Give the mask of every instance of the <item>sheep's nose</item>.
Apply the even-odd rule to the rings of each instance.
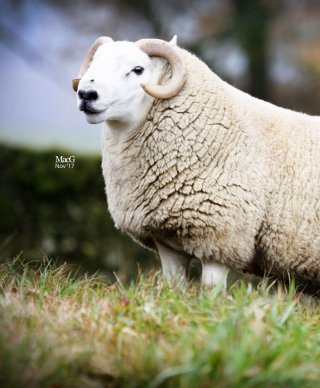
[[[85,91],[83,90],[79,90],[78,93],[78,95],[81,100],[88,101],[93,101],[98,99],[98,93],[94,90]]]

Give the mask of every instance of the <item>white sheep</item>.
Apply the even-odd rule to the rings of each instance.
[[[267,273],[280,277],[293,274],[306,285],[319,286],[320,276],[320,118],[277,107],[240,91],[223,81],[195,56],[177,46],[174,38],[171,42],[147,39],[136,42],[114,42],[109,38],[99,38],[90,49],[77,79],[73,81],[78,97],[78,105],[90,123],[104,122],[102,141],[103,170],[109,209],[117,227],[145,246],[159,252],[164,274],[169,281],[185,280],[187,268],[192,256],[202,261],[202,282],[206,285],[225,283],[228,269],[258,274]]]

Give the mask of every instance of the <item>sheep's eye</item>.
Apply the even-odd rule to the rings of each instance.
[[[133,69],[132,70],[136,75],[140,75],[144,72],[144,68],[140,66],[137,66]]]

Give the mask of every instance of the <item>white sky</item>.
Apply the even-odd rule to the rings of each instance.
[[[48,78],[37,69],[29,66],[6,48],[0,45],[1,71],[1,81],[0,128],[0,139],[11,143],[26,144],[31,146],[42,147],[58,146],[69,149],[93,152],[100,152],[100,137],[101,125],[89,125],[81,112],[77,110],[75,94],[71,87],[71,81],[72,75],[66,74],[62,79],[58,79],[56,85],[53,79]]]

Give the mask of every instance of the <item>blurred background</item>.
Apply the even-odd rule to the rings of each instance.
[[[198,55],[224,80],[258,97],[288,108],[316,115],[320,115],[320,2],[315,0],[200,0],[192,2],[185,0],[103,0],[85,1],[55,0],[1,0],[0,5],[0,63],[1,85],[0,124],[0,157],[1,163],[0,186],[0,261],[8,260],[19,254],[27,259],[38,260],[48,256],[57,261],[75,263],[87,271],[101,271],[111,277],[113,270],[124,280],[134,278],[139,264],[143,268],[159,265],[153,254],[143,249],[115,230],[107,210],[100,164],[100,125],[89,125],[77,109],[75,96],[70,81],[76,76],[85,53],[97,36],[106,35],[116,40],[137,40],[141,38],[154,37],[170,40],[174,34],[178,34],[178,44]],[[73,154],[76,158],[73,168],[55,168],[56,155],[68,157]]]

